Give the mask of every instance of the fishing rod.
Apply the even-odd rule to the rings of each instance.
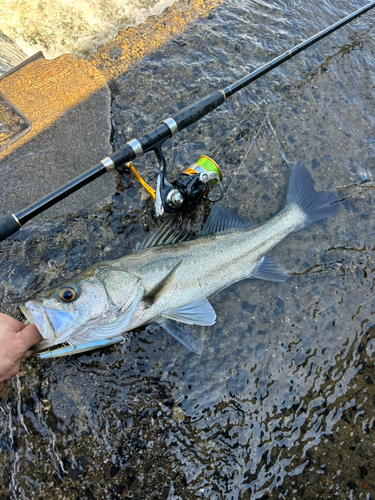
[[[222,174],[217,164],[207,156],[200,157],[198,161],[183,172],[177,180],[169,182],[167,178],[167,163],[162,148],[165,141],[217,108],[229,97],[240,90],[301,52],[375,7],[375,0],[279,56],[223,90],[218,90],[207,96],[197,102],[186,107],[173,116],[163,120],[158,126],[141,137],[130,140],[110,156],[105,158],[92,168],[45,197],[20,212],[7,216],[0,221],[0,242],[17,232],[26,223],[36,216],[107,172],[117,169],[118,171],[131,170],[154,199],[154,208],[156,217],[179,212],[183,210],[190,211],[196,207],[204,196],[210,197],[210,192],[218,185],[221,197],[223,193],[221,186]],[[141,177],[135,169],[131,162],[151,151],[155,153],[159,166],[156,190],[152,189]]]

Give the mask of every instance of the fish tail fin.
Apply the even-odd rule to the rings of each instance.
[[[314,182],[306,168],[297,161],[293,166],[289,178],[286,195],[286,205],[297,205],[303,212],[305,216],[303,227],[306,227],[314,222],[318,221],[327,217],[337,211],[340,207],[336,196],[328,192],[316,192],[314,188]],[[298,230],[302,229],[301,226]]]

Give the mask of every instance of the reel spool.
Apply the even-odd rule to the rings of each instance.
[[[222,178],[222,173],[216,162],[207,156],[202,156],[194,163],[184,170],[176,180],[170,184],[166,178],[166,164],[164,156],[159,149],[157,156],[160,167],[156,190],[150,187],[139,174],[131,162],[126,165],[133,173],[141,184],[151,195],[155,201],[155,213],[156,217],[161,217],[165,215],[182,211],[192,211],[199,203],[203,197],[207,197],[210,201],[214,202],[218,201],[223,197]],[[217,193],[215,197],[215,190]]]

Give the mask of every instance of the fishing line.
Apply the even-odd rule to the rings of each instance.
[[[278,145],[279,149],[279,153],[283,160],[288,164],[292,163],[292,162],[288,160],[285,153],[277,136],[277,134],[273,126],[269,116],[268,115],[268,119],[267,119],[269,127],[273,133],[274,137],[275,137],[275,141]]]
[[[222,105],[226,99],[287,61],[362,15],[375,8],[375,0],[295,46],[223,89],[217,90],[180,110],[140,137],[129,140],[117,150],[94,166],[51,193],[17,213],[9,214],[0,220],[0,241],[10,237],[33,218],[65,198],[108,172],[116,170],[121,172],[128,168],[128,163],[152,151],[156,155],[159,166],[154,206],[155,215],[157,218],[185,210],[192,211],[206,194],[217,184],[221,187],[222,174],[217,164],[207,156],[201,156],[196,163],[187,169],[172,183],[168,181],[163,145],[177,133],[182,131]],[[306,59],[287,72],[278,85],[269,85],[273,88],[267,92],[267,96],[256,105],[245,116],[214,149],[215,152],[251,115],[258,108],[260,114],[267,98],[270,104],[280,102],[282,97],[277,95],[283,81],[300,68]],[[323,48],[324,44],[320,43],[312,53]],[[252,141],[245,156],[247,157],[252,145]],[[304,73],[311,74],[308,66]],[[273,108],[267,110],[266,119]],[[255,139],[261,131],[258,130]],[[240,166],[241,171],[244,162]]]
[[[274,106],[274,104],[272,104],[267,111],[266,115],[253,138],[249,147],[233,177],[223,197],[219,202],[220,206],[221,205],[228,193],[232,186],[232,185],[236,178],[244,163],[254,144],[263,126],[267,119],[271,110]]]
[[[223,198],[217,203],[221,206],[225,198],[229,192],[238,175],[258,136],[266,121],[268,121],[271,129],[277,140],[277,135],[270,121],[269,116],[270,113],[277,103],[272,103],[269,107],[263,120],[251,142],[249,147],[230,183],[224,194]],[[248,120],[252,113],[260,108],[268,98],[271,93],[276,92],[280,89],[282,82],[280,82],[275,88],[271,89],[265,97],[258,103],[255,106],[229,133],[219,144],[215,149],[210,152],[210,156],[218,150],[222,145],[242,124]],[[302,66],[304,61],[302,61],[297,65],[286,75],[284,77],[282,81],[289,77]],[[313,50],[311,56],[328,42],[327,40]],[[290,163],[285,156],[284,160],[288,163]]]
[[[253,108],[227,135],[210,153],[209,156],[213,155],[234,132],[240,128],[242,124],[248,120],[252,114],[262,106],[269,97],[271,93],[277,92],[281,89],[282,82],[288,78],[303,65],[304,61],[302,61],[294,67],[291,71],[284,76],[281,82],[276,85],[273,89],[269,90],[267,94],[259,103],[255,104]],[[277,103],[277,101],[269,107],[265,118],[259,128],[251,143],[249,148],[234,175],[222,199],[219,203],[220,205],[230,190],[239,172],[243,165],[246,158],[250,152],[263,126],[265,121],[268,120],[271,129],[278,143],[277,135],[270,121],[269,116],[270,113]],[[313,49],[309,57],[313,56],[319,49],[319,51],[328,43],[328,39],[319,44],[318,46]],[[290,164],[290,162],[284,154],[283,160]],[[358,35],[358,31],[353,33]],[[278,103],[282,98],[280,96]]]
[[[230,131],[227,135],[210,153],[211,154],[215,153],[222,145],[244,122],[248,120],[251,114],[255,111],[259,109],[268,98],[271,93],[279,91],[283,81],[288,78],[296,71],[301,67],[304,61],[302,61],[294,67],[291,71],[284,76],[282,81],[276,85],[273,89],[269,90],[265,97],[259,101],[259,103],[255,104],[253,109]],[[321,41],[319,45],[312,49],[312,51],[309,57],[313,56],[314,54],[322,48],[328,43],[329,39],[325,39],[327,40]],[[365,28],[361,31],[368,31],[370,28]],[[362,32],[354,31],[354,34],[358,34]],[[346,28],[350,28],[349,24]],[[246,90],[250,91],[250,89],[246,89]]]
[[[279,91],[283,81],[288,78],[301,67],[304,61],[302,61],[297,65],[287,74],[283,78],[282,82],[269,91],[267,95],[258,103],[254,107],[228,134],[218,145],[215,149],[210,152],[210,156],[217,151],[228,138],[245,122],[249,119],[252,113],[253,113],[261,107],[269,97],[271,93]],[[223,198],[217,203],[221,206],[223,202],[233,185],[233,184],[253,146],[265,122],[268,121],[277,141],[277,135],[271,123],[270,122],[269,115],[273,108],[276,106],[277,102],[270,105],[266,113],[266,115],[252,140],[250,145],[238,168],[225,192]],[[329,41],[326,40],[313,50],[310,56],[322,48]],[[286,163],[290,163],[284,154]]]
[[[265,102],[268,98],[271,93],[279,91],[283,81],[288,78],[302,65],[304,61],[302,61],[294,67],[290,72],[284,76],[282,82],[278,83],[274,88],[269,90],[266,96],[259,101],[259,103],[255,104],[253,108],[228,134],[209,154],[211,155],[217,151],[222,145],[244,122],[248,120],[252,113],[260,108]],[[329,40],[326,40],[314,49],[310,55],[311,56],[317,51],[323,47]],[[250,89],[246,89],[250,91]]]

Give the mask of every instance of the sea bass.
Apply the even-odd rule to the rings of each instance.
[[[151,323],[157,323],[191,350],[200,353],[204,345],[183,324],[210,326],[215,323],[216,315],[208,300],[213,295],[234,283],[247,278],[254,278],[272,281],[285,281],[289,276],[286,271],[277,264],[269,253],[286,236],[334,213],[339,207],[336,196],[327,192],[316,192],[310,174],[300,163],[294,163],[288,182],[285,206],[278,214],[262,224],[252,228],[247,223],[227,214],[218,208],[212,210],[200,235],[188,241],[179,241],[172,224],[163,225],[154,235],[149,236],[139,250],[122,258],[97,264],[61,286],[40,294],[21,308],[28,320],[36,325],[44,340],[36,347],[43,349],[67,342],[76,349],[69,353],[81,352],[100,346],[124,333]]]

